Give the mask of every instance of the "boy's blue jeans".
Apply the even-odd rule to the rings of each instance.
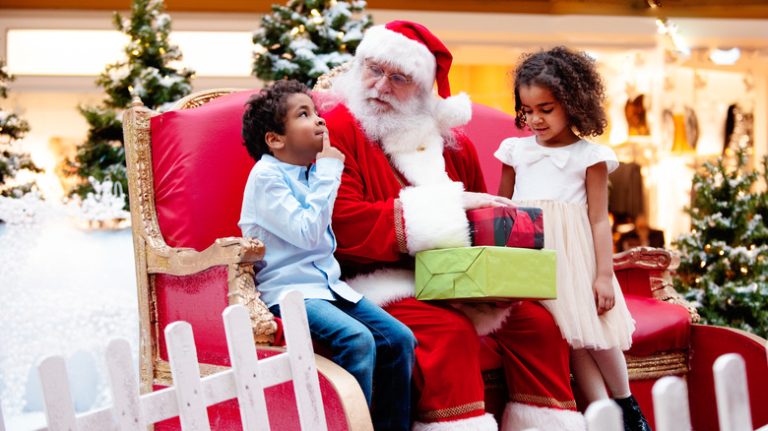
[[[358,380],[371,410],[375,430],[411,430],[411,381],[416,339],[410,329],[382,309],[365,298],[354,304],[334,295],[336,300],[310,299],[305,300],[310,331],[313,339],[331,348],[332,360],[352,374]],[[279,304],[269,309],[279,317]],[[374,382],[376,387],[375,396],[372,395]]]

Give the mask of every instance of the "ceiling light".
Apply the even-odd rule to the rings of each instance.
[[[712,49],[709,54],[709,58],[714,64],[721,65],[732,65],[736,63],[739,59],[741,55],[740,49],[736,47],[729,49]]]

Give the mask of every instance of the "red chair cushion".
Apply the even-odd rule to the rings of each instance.
[[[204,363],[229,366],[229,357],[221,312],[228,306],[227,285],[228,268],[222,265],[187,276],[177,276],[166,274],[156,274],[154,278],[155,291],[157,300],[155,304],[157,316],[157,325],[161,330],[158,335],[160,358],[168,360],[167,349],[163,329],[172,322],[183,320],[191,324],[194,332],[199,361]]]
[[[236,223],[239,219],[245,183],[254,162],[245,149],[241,135],[244,106],[248,98],[259,90],[247,90],[219,97],[197,108],[164,113],[151,119],[152,148],[155,202],[160,230],[168,245],[175,247],[191,247],[199,251],[209,247],[217,238],[242,235]],[[315,99],[325,99],[323,93],[313,93]]]
[[[501,173],[501,162],[493,156],[502,140],[511,137],[529,136],[531,132],[518,129],[515,125],[513,116],[485,105],[473,104],[473,116],[471,121],[463,128],[464,132],[472,141],[476,148],[487,188],[488,193],[496,194],[499,186]]]
[[[630,312],[636,322],[636,329],[633,335],[633,347],[626,353],[636,356],[646,356],[654,353],[688,349],[690,343],[690,333],[691,329],[690,316],[687,310],[682,306],[628,293],[625,298]]]
[[[247,153],[241,137],[241,123],[244,104],[253,91],[244,91],[218,98],[198,108],[164,113],[151,119],[152,149],[155,201],[160,229],[167,243],[173,247],[191,247],[198,250],[203,250],[212,244],[216,238],[241,235],[237,225],[241,208],[243,188],[254,162]]]

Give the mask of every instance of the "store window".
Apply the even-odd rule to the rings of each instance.
[[[10,72],[18,76],[95,76],[101,73],[107,65],[124,59],[123,50],[128,41],[127,36],[117,31],[98,30],[32,29],[9,29],[7,33],[7,64]],[[250,32],[196,31],[177,31],[171,34],[171,43],[178,45],[183,55],[183,66],[196,70],[197,76],[236,77],[245,77],[250,76],[253,46]]]

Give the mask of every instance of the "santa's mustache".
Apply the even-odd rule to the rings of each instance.
[[[383,111],[380,105],[370,101],[370,99],[376,99],[389,104],[391,111],[387,112],[377,112],[377,115],[397,118],[404,115],[410,116],[415,115],[423,115],[429,113],[425,106],[424,101],[416,98],[406,101],[398,100],[394,95],[379,92],[376,88],[362,89],[362,100],[367,102],[369,108],[373,108],[374,111]]]
[[[363,95],[365,99],[377,99],[381,101],[386,102],[396,108],[397,102],[394,96],[387,94],[381,94],[378,90],[371,88],[373,89],[365,89]]]

